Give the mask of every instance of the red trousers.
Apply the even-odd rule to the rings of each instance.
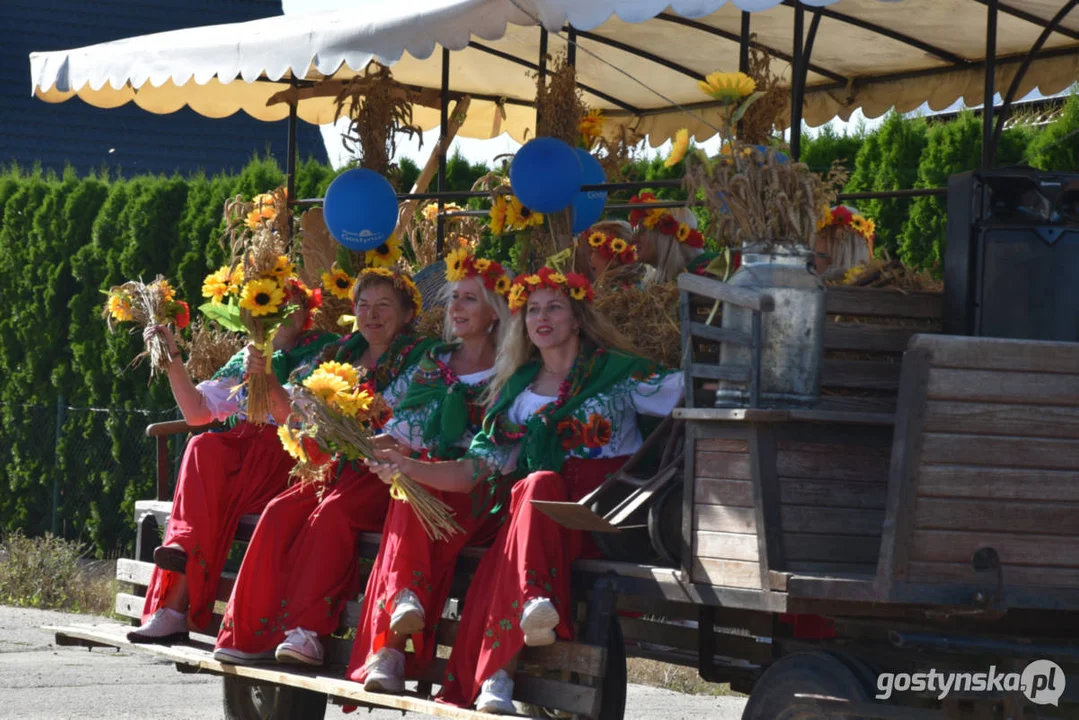
[[[191,439],[187,445],[180,470],[171,513],[163,544],[178,543],[187,553],[186,579],[190,603],[189,619],[193,626],[204,629],[210,622],[216,598],[218,581],[233,541],[241,515],[260,513],[269,501],[286,488],[294,460],[283,450],[274,425],[260,426],[241,422],[231,429],[221,432],[205,432]],[[178,574],[154,567],[147,592],[143,612],[143,622],[161,607]]]
[[[570,578],[570,565],[580,557],[596,557],[600,554],[587,533],[565,529],[531,505],[530,500],[576,501],[593,490],[625,463],[626,457],[587,460],[568,459],[560,473],[538,471],[518,482],[512,489],[508,521],[501,527],[494,542],[483,558],[467,594],[453,650],[448,663],[440,700],[467,708],[473,704],[483,681],[505,666],[523,648],[523,635],[519,625],[524,604],[532,598],[543,597],[551,599],[561,616],[556,632],[560,638],[570,640],[573,636]]]
[[[437,627],[452,584],[458,554],[467,545],[478,545],[491,540],[505,516],[505,508],[497,514],[486,513],[473,518],[471,495],[430,490],[431,494],[447,503],[455,511],[455,519],[464,531],[442,541],[431,541],[408,503],[393,501],[385,524],[379,553],[366,587],[362,613],[346,676],[357,682],[364,682],[367,675],[365,664],[369,656],[384,646],[389,635],[390,616],[394,608],[392,601],[400,590],[409,589],[416,593],[424,609],[426,622],[423,633],[413,636],[413,653],[406,655],[406,677],[421,678],[434,656]]]
[[[284,640],[286,631],[300,627],[326,636],[336,630],[340,613],[347,602],[358,594],[357,542],[359,533],[380,531],[389,506],[389,488],[359,462],[346,465],[335,482],[324,490],[321,500],[315,484],[296,484],[271,501],[264,510],[245,555],[223,619],[216,645],[256,653],[270,651]]]

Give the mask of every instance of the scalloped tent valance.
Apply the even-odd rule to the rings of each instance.
[[[578,79],[587,105],[602,108],[608,117],[647,133],[656,146],[685,126],[700,141],[712,136],[720,111],[697,91],[696,79],[712,71],[737,69],[742,12],[748,12],[757,44],[773,52],[776,72],[789,81],[794,32],[794,0],[414,0],[392,3],[381,0],[357,0],[355,9],[269,18],[246,23],[202,27],[125,39],[84,48],[31,54],[32,94],[50,103],[76,98],[105,109],[132,102],[153,113],[172,113],[185,106],[208,117],[224,117],[241,110],[262,121],[287,118],[289,105],[279,95],[293,79],[316,82],[351,78],[373,61],[390,66],[397,81],[420,88],[440,88],[442,65],[438,47],[450,49],[450,90],[474,96],[461,136],[484,138],[507,131],[519,142],[534,132],[535,78],[542,24],[549,32],[548,53],[558,53],[567,48],[568,26],[576,33]],[[961,99],[972,105],[982,103],[987,10],[980,0],[800,0],[808,18],[821,15],[809,67],[803,117],[815,126],[838,116],[846,119],[857,107],[873,118],[892,108],[908,112],[925,102],[939,110]],[[1002,4],[998,22],[996,88],[1006,89],[1022,59],[1065,0],[1023,0],[1022,9]],[[1036,88],[1046,95],[1062,91],[1079,78],[1079,13],[1072,13],[1051,36],[1023,80],[1020,96]],[[298,103],[298,117],[317,125],[334,121],[334,97],[308,92]],[[425,129],[438,126],[439,110],[417,105],[414,120]]]

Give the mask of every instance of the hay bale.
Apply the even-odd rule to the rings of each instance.
[[[681,362],[681,330],[679,322],[679,290],[674,282],[652,285],[644,290],[636,286],[626,287],[601,286],[596,288],[595,309],[613,323],[629,340],[639,354],[668,367],[679,367]]]

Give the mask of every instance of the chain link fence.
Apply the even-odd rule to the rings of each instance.
[[[148,424],[182,418],[178,409],[156,410],[81,407],[67,405],[62,397],[53,406],[0,403],[0,489],[0,531],[20,530],[28,535],[52,534],[85,544],[98,557],[113,557],[130,554],[135,536],[134,502],[156,497],[157,439],[145,436]],[[170,489],[175,480],[187,435],[168,436],[166,447]]]

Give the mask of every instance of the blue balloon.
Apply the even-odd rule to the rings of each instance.
[[[387,241],[396,227],[398,216],[397,196],[391,184],[377,172],[367,169],[353,169],[343,173],[334,179],[327,190],[324,201],[324,220],[331,235],[343,246],[354,251],[366,251],[377,247]]]
[[[572,203],[572,232],[576,234],[582,232],[589,227],[602,216],[607,200],[607,193],[603,191],[578,191]],[[602,167],[596,158],[585,150],[576,148],[583,169],[582,180],[582,185],[592,185],[606,183],[606,177]]]
[[[509,177],[514,194],[524,206],[536,212],[551,213],[560,211],[570,206],[581,186],[583,170],[577,154],[573,148],[559,139],[550,137],[539,137],[528,142],[517,152],[510,166]]]

